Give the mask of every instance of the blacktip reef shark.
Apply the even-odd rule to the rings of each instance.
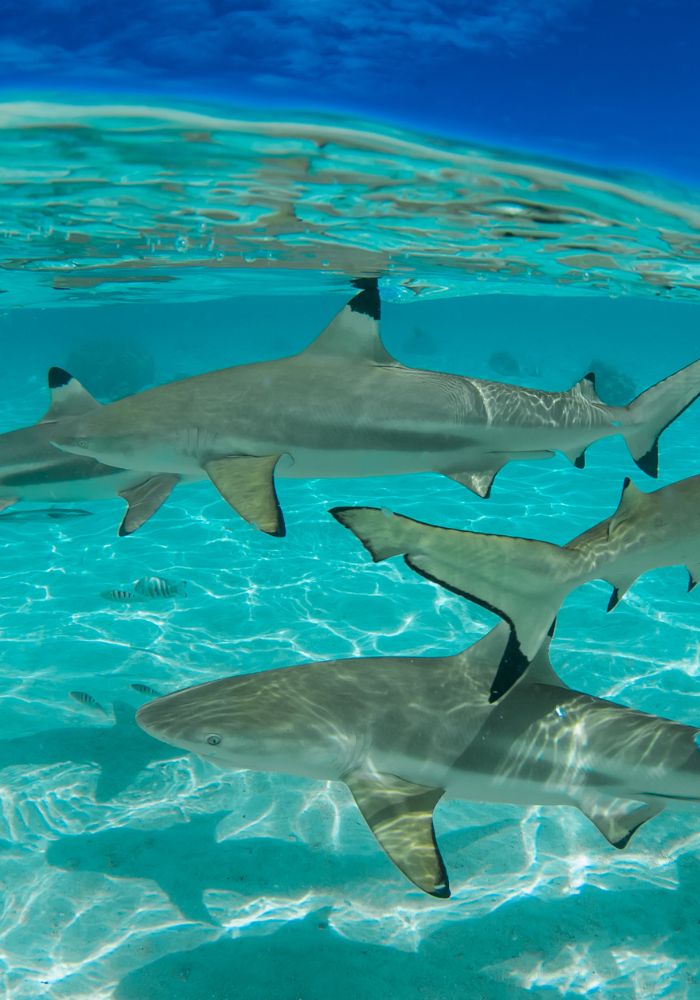
[[[57,424],[52,440],[59,449],[119,467],[209,478],[241,517],[271,535],[284,535],[284,520],[275,493],[274,476],[309,478],[350,477],[439,472],[486,497],[496,474],[510,459],[546,459],[558,450],[582,467],[584,450],[596,440],[622,433],[638,465],[651,475],[657,475],[659,434],[700,394],[700,359],[641,394],[626,407],[608,407],[597,397],[591,375],[566,392],[550,392],[405,367],[388,354],[379,336],[380,298],[376,279],[356,279],[359,291],[306,350],[292,357],[224,369],[147,390]]]
[[[488,703],[490,680],[509,640],[508,626],[502,623],[462,654],[436,658],[374,658],[320,662],[226,678],[179,691],[146,704],[137,712],[137,722],[147,733],[171,745],[194,753],[221,767],[283,773],[346,784],[373,834],[396,866],[418,887],[436,897],[450,896],[449,882],[433,829],[433,811],[441,798],[532,805],[578,806],[614,847],[623,848],[640,825],[665,808],[700,808],[700,754],[695,743],[699,730],[592,697],[564,685],[550,665],[546,642],[528,672],[496,706]]]
[[[0,434],[0,512],[21,501],[36,502],[80,502],[121,497],[128,505],[119,530],[121,536],[132,533],[157,511],[180,479],[178,475],[138,471],[110,467],[86,456],[80,457],[60,452],[50,443],[58,420],[101,410],[101,404],[74,378],[61,368],[52,367],[47,376],[52,401],[46,415],[35,425]]]
[[[639,575],[655,568],[680,564],[688,567],[690,591],[700,578],[700,474],[648,493],[642,492],[626,478],[616,513],[562,546],[523,538],[479,533],[430,525],[384,510],[366,507],[340,507],[330,510],[334,517],[357,536],[376,562],[401,554],[411,570],[500,615],[511,627],[511,636],[493,681],[491,696],[496,701],[524,671],[544,641],[568,592],[586,582],[602,578],[614,587],[607,610],[612,610]]]

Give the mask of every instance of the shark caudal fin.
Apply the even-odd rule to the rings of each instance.
[[[408,567],[428,579],[502,617],[510,626],[510,636],[492,684],[490,700],[495,702],[520,678],[541,647],[567,594],[587,578],[585,557],[580,553],[544,542],[437,527],[380,509],[339,507],[331,510],[332,516],[355,534],[376,561],[402,554]]]
[[[655,478],[658,474],[658,440],[663,431],[681,415],[700,395],[700,359],[654,385],[634,399],[626,408],[628,416],[621,429],[633,458],[641,470]]]

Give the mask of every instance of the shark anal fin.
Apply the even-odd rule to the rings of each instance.
[[[663,806],[647,804],[633,800],[621,798],[610,798],[599,796],[584,796],[576,805],[598,829],[611,845],[618,849],[624,849],[635,832],[641,825],[662,811]]]
[[[407,878],[424,891],[439,898],[450,897],[448,878],[435,837],[433,825],[433,811],[444,790],[411,783],[391,774],[359,769],[346,774],[343,779],[348,786],[361,813],[381,846],[393,862]]]
[[[285,536],[284,518],[277,497],[274,484],[274,469],[282,455],[278,454],[270,456],[232,456],[210,460],[204,464],[205,471],[222,496],[242,518],[262,531],[278,537]]]
[[[18,502],[19,497],[13,497],[9,498],[4,498],[0,499],[0,513]]]
[[[144,524],[162,505],[166,501],[175,485],[179,482],[179,475],[173,474],[159,474],[148,479],[136,486],[120,492],[120,496],[127,501],[127,509],[119,529],[119,536],[123,537],[131,534]]]
[[[478,496],[484,498],[488,498],[491,493],[492,486],[496,476],[502,467],[504,462],[489,470],[467,471],[463,472],[457,471],[446,471],[443,474],[452,480],[466,487]]]
[[[102,405],[87,391],[77,379],[63,369],[54,366],[48,372],[48,384],[51,395],[51,403],[49,409],[42,419],[42,422],[53,421],[65,417],[81,415],[98,408]]]

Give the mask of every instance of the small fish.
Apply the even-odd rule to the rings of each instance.
[[[177,595],[186,596],[186,585],[185,581],[176,583],[165,578],[156,576],[140,578],[134,585],[135,592],[143,598],[161,598],[172,597]]]
[[[101,592],[100,596],[105,599],[114,603],[130,603],[143,601],[143,597],[131,591],[120,589],[115,589],[107,591]]]
[[[138,682],[130,685],[132,689],[142,694],[156,697],[160,697],[160,692],[149,685]]]
[[[72,698],[81,704],[88,707],[101,712],[105,715],[108,714],[104,708],[97,702],[95,698],[88,693],[83,691],[70,691],[69,693]]]
[[[48,520],[54,520],[73,519],[85,516],[90,516],[93,512],[75,508],[64,508],[54,507],[52,508],[43,508],[15,511],[2,514],[0,520],[6,520],[11,519],[17,522],[26,523]]]

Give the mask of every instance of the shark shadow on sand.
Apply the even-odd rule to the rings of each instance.
[[[123,792],[150,763],[173,759],[179,755],[146,734],[134,723],[135,709],[122,701],[113,704],[115,723],[96,726],[62,727],[0,741],[0,770],[19,765],[32,765],[36,766],[72,763],[97,766],[99,770],[94,799],[99,802],[109,801]]]
[[[311,884],[340,893],[350,884],[392,876],[388,861],[379,854],[358,856],[326,848],[271,838],[231,838],[218,842],[215,829],[228,812],[218,812],[175,824],[163,829],[147,831],[123,828],[82,835],[62,837],[49,846],[46,856],[49,865],[70,871],[99,872],[114,878],[153,880],[187,920],[216,923],[204,904],[203,895],[208,889],[230,891],[246,897],[303,894]],[[477,842],[510,824],[505,821],[454,832],[444,839],[456,852],[468,850]]]
[[[582,983],[592,973],[610,985],[617,997],[628,996],[626,983],[631,980],[624,956],[629,946],[653,956],[662,940],[665,953],[681,971],[696,947],[696,909],[686,904],[700,895],[700,867],[693,858],[679,861],[680,889],[634,888],[615,893],[588,885],[574,895],[543,901],[532,895],[518,897],[488,913],[428,930],[416,952],[399,951],[391,947],[350,941],[329,928],[327,910],[310,913],[302,919],[289,921],[272,935],[260,936],[252,932],[236,940],[226,938],[165,956],[126,975],[115,990],[115,1000],[257,1000],[287,1000],[301,996],[306,1000],[323,1000],[338,995],[338,984],[343,983],[343,995],[370,1000],[384,1000],[388,997],[482,997],[491,1000],[527,1000],[534,995],[561,997],[560,984],[522,989],[512,971],[547,964],[546,955],[560,966],[562,951],[577,943],[576,956]],[[375,937],[383,937],[381,917],[377,917]],[[621,958],[616,957],[614,945],[625,942]],[[569,979],[576,974],[569,968],[561,971]]]

